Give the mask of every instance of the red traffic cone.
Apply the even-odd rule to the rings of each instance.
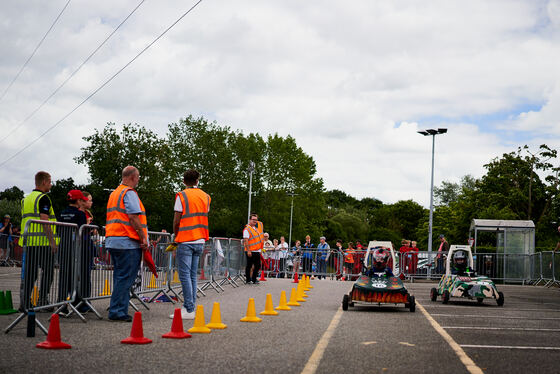
[[[152,343],[152,340],[144,337],[143,335],[142,316],[141,312],[137,311],[134,315],[131,331],[131,336],[120,341],[123,344],[147,344]]]
[[[52,314],[47,337],[47,340],[36,345],[37,348],[50,349],[70,349],[71,345],[68,344],[61,341],[61,338],[59,322],[59,314]]]
[[[204,268],[201,269],[201,274],[199,280],[206,280],[204,272]]]
[[[180,339],[191,338],[192,336],[191,334],[184,332],[182,319],[181,316],[181,308],[176,308],[174,312],[174,316],[170,333],[163,334],[161,338],[167,338]]]
[[[265,274],[263,273],[266,273],[262,270],[261,269],[261,273],[259,281],[266,281]]]
[[[296,270],[294,277],[294,279],[292,283],[299,283],[298,274]]]

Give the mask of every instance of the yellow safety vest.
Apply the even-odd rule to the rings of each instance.
[[[22,216],[21,227],[22,234],[18,241],[19,246],[23,246],[24,232],[26,224],[28,220],[39,220],[41,219],[38,205],[40,200],[43,196],[47,196],[50,202],[50,197],[46,194],[40,191],[33,191],[21,201]],[[31,224],[27,233],[28,240],[26,244],[36,246],[49,246],[49,241],[43,230],[43,225],[39,224]],[[52,205],[52,200],[51,203],[48,220],[56,223],[56,217]],[[56,235],[56,226],[51,224],[51,230],[55,238],[56,245],[58,244],[60,239]]]

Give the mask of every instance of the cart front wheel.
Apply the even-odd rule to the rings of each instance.
[[[477,298],[477,300],[478,304],[482,304],[484,300],[484,298]]]
[[[415,312],[416,305],[415,301],[415,297],[414,296],[410,296],[409,299],[409,308],[410,312]]]
[[[503,306],[504,304],[504,294],[502,292],[498,292],[497,304],[499,306]]]
[[[442,300],[443,304],[447,304],[449,302],[450,296],[448,289],[447,291],[446,289],[443,293],[443,295]]]
[[[432,288],[430,292],[430,298],[432,302],[435,302],[437,300],[437,296],[438,296],[437,290],[436,288]]]
[[[342,305],[342,309],[345,311],[349,310],[348,309],[349,303],[349,297],[346,293],[343,297]]]

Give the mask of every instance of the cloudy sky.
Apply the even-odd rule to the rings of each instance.
[[[329,189],[340,189],[358,198],[375,197],[387,203],[411,199],[428,206],[432,139],[416,134],[419,129],[445,127],[449,132],[436,138],[435,183],[458,181],[465,173],[480,177],[488,160],[528,143],[535,150],[539,144],[560,147],[560,0],[431,0],[275,1],[204,1],[99,92],[44,136],[35,141],[111,77],[191,7],[196,1],[146,0],[79,72],[31,118],[26,120],[78,67],[142,0],[72,0],[15,83],[0,100],[0,190],[16,185],[28,192],[33,188],[33,174],[40,169],[50,171],[54,179],[73,177],[79,184],[88,182],[87,168],[73,163],[84,143],[81,138],[109,123],[138,123],[164,135],[167,124],[191,114],[247,132],[290,134],[317,163],[318,175]],[[69,0],[33,1],[3,0],[0,5],[0,92],[1,96]]]

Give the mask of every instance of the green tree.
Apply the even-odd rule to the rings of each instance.
[[[24,195],[24,191],[20,189],[16,186],[14,186],[6,189],[2,192],[0,192],[0,200],[4,200],[15,201],[20,202],[22,198],[23,199]]]

